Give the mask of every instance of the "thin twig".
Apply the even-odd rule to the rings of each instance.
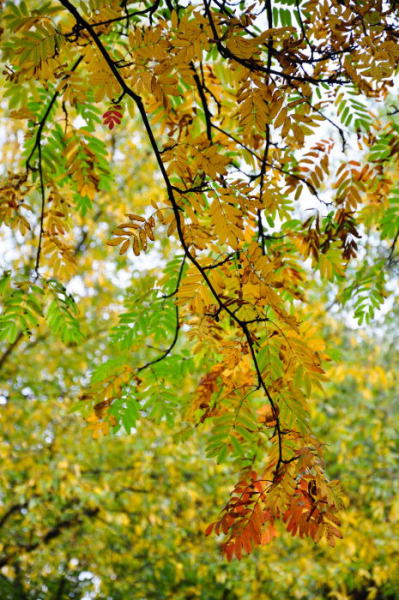
[[[41,119],[40,120],[33,147],[26,161],[26,170],[35,170],[31,165],[31,161],[35,152],[39,147],[41,140],[42,133],[48,117],[57,99],[61,92],[61,90],[57,90],[53,95]],[[71,68],[69,73],[66,74],[63,78],[63,80],[69,79],[70,73],[74,72],[79,65],[83,59],[83,56],[80,56]]]
[[[300,181],[306,185],[314,196],[318,199],[318,201],[326,205],[331,203],[327,203],[320,198],[316,189],[313,185],[303,177],[295,173],[286,170],[272,163],[265,162],[266,166],[270,167],[270,168]],[[237,138],[223,129],[216,125],[212,123],[212,127],[216,129],[228,137],[247,151],[262,164],[264,163],[263,159],[255,152],[249,148]],[[261,174],[257,175],[261,177]]]
[[[34,270],[36,274],[36,280],[39,276],[39,271],[41,251],[42,246],[43,232],[44,219],[45,203],[45,191],[43,175],[42,154],[41,142],[39,139],[38,150],[38,164],[40,184],[41,202],[41,207],[39,225],[40,229],[39,233],[39,237]]]
[[[150,361],[138,368],[137,367],[137,372],[140,372],[160,362],[166,358],[171,352],[175,346],[177,342],[179,334],[180,327],[179,318],[179,310],[177,304],[175,307],[176,320],[176,324],[174,337],[170,345],[160,356],[155,359]]]
[[[183,259],[180,266],[176,283],[175,290],[169,294],[163,295],[162,298],[165,299],[170,298],[177,294],[177,293],[179,289],[182,276],[186,260],[186,255],[184,255]]]
[[[200,97],[204,112],[206,124],[207,137],[210,143],[212,143],[212,114],[210,111],[204,91],[202,87],[201,82],[197,73],[195,67],[193,63],[191,63],[190,66],[194,74],[193,77]]]
[[[23,333],[24,332],[20,331],[16,338],[6,349],[3,353],[0,358],[0,370],[4,365],[4,364],[10,355],[16,347],[22,338],[23,337]]]
[[[114,23],[127,20],[128,21],[132,18],[136,16],[141,16],[147,14],[151,17],[158,7],[160,3],[160,0],[155,0],[154,4],[149,7],[148,8],[130,13],[126,13],[124,16],[114,18],[99,22],[91,23],[91,26],[94,27],[105,26]],[[76,28],[74,28],[71,32],[63,35],[67,38],[74,35],[76,35],[84,28],[81,26]]]
[[[388,257],[388,265],[391,266],[395,249],[396,244],[399,238],[399,228],[393,240]]]

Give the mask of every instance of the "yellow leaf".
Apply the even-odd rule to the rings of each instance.
[[[117,237],[107,242],[106,241],[107,245],[111,246],[115,246],[120,244],[125,241],[125,238],[119,237]]]

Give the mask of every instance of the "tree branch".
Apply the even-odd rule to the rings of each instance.
[[[96,507],[97,508],[84,508],[81,512],[74,515],[68,519],[64,519],[58,522],[55,526],[50,529],[41,537],[39,541],[29,544],[16,544],[16,549],[12,554],[4,556],[0,558],[0,568],[10,563],[16,555],[19,555],[21,551],[26,552],[31,552],[43,545],[47,545],[52,540],[60,536],[64,530],[82,524],[84,516],[85,517],[93,518],[98,514],[100,509]]]
[[[6,349],[3,353],[0,358],[0,369],[2,368],[4,364],[7,360],[10,355],[16,347],[22,338],[23,337],[23,333],[24,332],[20,331],[16,338]]]
[[[3,515],[0,519],[0,528],[3,527],[6,522],[14,513],[18,512],[22,509],[27,507],[28,506],[28,502],[23,502],[25,503],[17,503],[11,506]]]
[[[207,17],[214,37],[214,41],[221,55],[225,58],[231,59],[245,67],[252,72],[264,73],[268,75],[272,74],[287,80],[289,83],[294,81],[312,83],[317,85],[325,83],[332,84],[344,84],[348,81],[331,76],[332,77],[321,78],[317,79],[311,76],[306,75],[306,76],[293,75],[267,67],[263,67],[260,63],[253,60],[243,59],[232,52],[223,45],[217,33],[216,27],[211,13],[209,9],[209,4],[207,0],[204,0],[205,13]]]
[[[155,359],[150,361],[138,368],[137,367],[137,372],[140,372],[152,366],[165,359],[171,352],[175,346],[177,342],[180,328],[179,317],[179,309],[177,305],[175,307],[176,320],[176,324],[174,337],[170,345],[160,356]]]
[[[390,267],[393,261],[393,257],[397,241],[398,241],[399,237],[399,228],[395,236],[391,245],[390,250],[388,257],[388,264]]]
[[[48,117],[57,99],[61,92],[61,90],[57,90],[53,95],[39,123],[38,131],[37,131],[34,144],[32,149],[26,161],[26,170],[35,170],[31,165],[31,161],[34,155],[35,151],[39,148],[41,141],[41,137]],[[83,59],[83,56],[80,56],[71,68],[69,73],[67,73],[63,78],[64,80],[69,79],[70,73],[74,72],[79,65]]]
[[[205,117],[206,125],[207,136],[210,143],[212,143],[212,113],[210,112],[205,93],[202,87],[201,82],[197,73],[195,67],[193,63],[189,64],[194,73],[193,77],[196,84],[203,108]]]
[[[277,408],[266,386],[261,374],[253,346],[252,337],[246,324],[229,308],[228,304],[221,299],[207,273],[190,250],[184,237],[183,226],[181,220],[181,208],[176,201],[174,190],[163,162],[141,97],[128,86],[118,70],[99,37],[91,26],[80,14],[74,5],[68,0],[58,0],[68,10],[89,34],[102,55],[123,92],[133,99],[138,109],[140,114],[165,184],[169,200],[172,206],[175,218],[178,237],[186,256],[199,272],[219,306],[236,324],[244,335],[250,348],[251,353],[258,379],[259,388],[262,388],[270,404],[277,423],[276,429],[278,434],[278,460],[274,478],[278,477],[278,468],[283,460],[282,447],[282,437],[278,415]],[[175,337],[171,345],[163,355],[141,367],[140,371],[158,362],[167,356],[176,343],[178,333],[176,329]]]

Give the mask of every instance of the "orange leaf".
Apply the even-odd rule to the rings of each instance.
[[[133,240],[133,250],[135,255],[138,256],[140,254],[139,243],[137,237],[134,237]]]
[[[138,215],[130,213],[127,213],[126,215],[129,219],[134,220],[140,221],[141,222],[145,222],[145,218],[142,217]]]
[[[122,255],[126,253],[129,247],[130,242],[129,238],[122,243],[122,244],[120,248],[119,254]]]
[[[235,547],[234,543],[230,543],[224,546],[224,553],[229,563],[230,562],[231,562],[234,553]]]
[[[242,542],[240,538],[237,538],[235,542],[234,549],[236,557],[240,560],[241,560],[242,556]]]

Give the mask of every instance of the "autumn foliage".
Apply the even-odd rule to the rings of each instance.
[[[229,560],[251,553],[257,546],[267,544],[284,528],[292,535],[334,544],[341,537],[339,512],[344,508],[340,484],[327,476],[323,447],[328,441],[315,438],[310,417],[313,395],[323,387],[334,350],[320,326],[314,302],[315,281],[329,286],[329,301],[346,304],[360,323],[370,321],[387,296],[386,272],[397,261],[399,129],[390,97],[399,61],[399,23],[394,3],[377,0],[316,0],[234,3],[205,0],[185,6],[168,2],[60,2],[3,2],[4,101],[15,141],[7,151],[8,164],[0,185],[0,221],[16,235],[4,242],[19,250],[1,279],[2,307],[0,329],[5,358],[43,327],[78,352],[91,334],[74,295],[92,238],[102,250],[86,269],[94,287],[104,285],[101,274],[113,260],[133,270],[136,258],[158,250],[156,274],[145,280],[141,290],[122,299],[116,294],[109,303],[120,312],[119,321],[105,326],[106,338],[77,388],[70,391],[96,438],[122,428],[133,431],[138,421],[180,423],[183,432],[204,431],[207,454],[221,463],[229,461],[240,474],[229,499],[206,533],[224,534],[223,551]],[[129,193],[136,155],[132,143],[150,148],[139,170],[151,174],[151,191]],[[382,250],[378,257],[369,262],[364,234],[370,231]],[[131,175],[117,170],[121,158],[133,166]]]
[[[117,104],[113,106],[103,114],[103,122],[105,126],[106,124],[111,131],[115,126],[120,124],[122,119],[121,105]]]

